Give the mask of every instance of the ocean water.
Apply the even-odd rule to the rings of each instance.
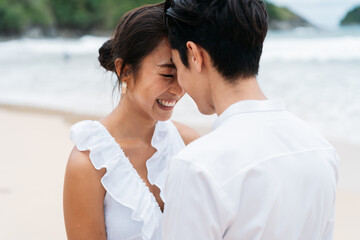
[[[288,109],[302,118],[324,135],[332,139],[360,144],[360,28],[345,28],[328,31],[305,29],[298,29],[288,32],[270,32],[265,42],[258,79],[263,90],[269,98],[282,99],[286,104]],[[113,91],[116,81],[116,77],[102,69],[97,60],[97,50],[107,38],[86,36],[78,39],[22,39],[0,42],[0,104],[30,106],[67,111],[83,114],[93,114],[104,115],[112,110],[118,98],[118,93]],[[180,121],[195,127],[210,128],[216,116],[204,116],[197,112],[195,103],[186,95],[176,107],[173,119]]]

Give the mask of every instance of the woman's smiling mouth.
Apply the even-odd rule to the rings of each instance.
[[[167,111],[172,110],[176,104],[177,102],[177,100],[170,99],[170,100],[157,99],[156,101],[161,109]]]

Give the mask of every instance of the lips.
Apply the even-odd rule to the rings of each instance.
[[[162,105],[166,107],[174,107],[177,101],[175,100],[164,100],[158,99],[157,102]]]
[[[156,102],[157,102],[159,107],[163,110],[168,111],[173,109],[177,102],[177,100],[174,100],[170,99],[172,100],[157,99]]]

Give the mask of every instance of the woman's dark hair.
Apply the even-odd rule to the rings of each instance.
[[[118,58],[122,59],[122,64],[120,73],[117,77],[121,83],[121,75],[125,66],[127,65],[131,67],[131,71],[135,76],[140,67],[142,60],[156,48],[162,39],[167,38],[168,32],[164,20],[164,3],[159,3],[161,4],[147,5],[132,10],[126,13],[119,21],[114,34],[112,38],[103,44],[99,51],[99,55],[98,59],[102,67],[110,71],[116,72],[115,61]]]
[[[245,78],[254,76],[258,74],[260,57],[262,53],[263,43],[267,33],[268,27],[268,16],[264,2],[260,0],[167,0],[165,7],[165,16],[169,32],[170,43],[172,48],[178,50],[183,64],[188,67],[187,49],[186,46],[187,41],[192,41],[205,49],[211,57],[215,68],[230,82],[239,77]]]

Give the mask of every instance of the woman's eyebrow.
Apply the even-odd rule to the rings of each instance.
[[[161,64],[157,65],[158,67],[167,68],[171,68],[176,69],[175,65],[172,63],[167,63],[165,64]]]

